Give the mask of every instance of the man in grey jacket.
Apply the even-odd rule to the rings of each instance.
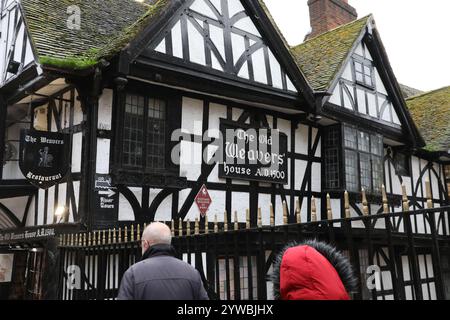
[[[119,289],[118,300],[209,300],[203,285],[199,272],[190,265],[176,258],[174,249],[171,245],[171,231],[165,224],[159,223],[151,223],[144,231],[142,237],[142,250],[143,256],[142,261],[130,267],[124,275]]]

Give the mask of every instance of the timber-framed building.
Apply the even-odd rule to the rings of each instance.
[[[287,44],[262,0],[218,0],[90,1],[2,0],[0,22],[0,142],[6,146],[0,157],[0,251],[4,280],[0,279],[0,298],[114,299],[123,270],[138,257],[137,241],[144,222],[165,221],[183,234],[175,239],[180,256],[199,268],[212,299],[270,299],[270,283],[266,281],[274,254],[285,241],[317,236],[333,242],[349,255],[362,280],[356,299],[448,299],[450,287],[450,201],[450,87],[426,93],[398,84],[372,15],[357,19],[356,11],[345,0],[308,0],[313,31],[303,43],[293,48]],[[284,166],[274,175],[257,178],[252,174],[232,174],[214,161],[203,161],[203,152],[210,158],[217,152],[221,127],[276,131],[282,133]],[[29,140],[52,132],[61,135],[46,139],[65,146],[60,149],[38,148],[33,159]],[[366,268],[372,265],[380,266],[382,287],[369,291],[365,287]],[[208,225],[196,204],[196,197],[205,185],[211,200],[207,213]],[[82,283],[71,288],[66,281],[74,264],[80,268]],[[34,168],[56,169],[49,177],[32,173]],[[180,161],[172,161],[176,149]],[[239,222],[232,232],[235,216]]]

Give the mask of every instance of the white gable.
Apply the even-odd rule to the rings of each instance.
[[[256,26],[246,12],[240,0],[194,0],[180,15],[178,19],[170,24],[169,29],[149,47],[154,51],[230,74],[241,78],[284,90],[297,92],[295,88],[271,49],[266,44]]]
[[[331,103],[378,120],[382,120],[395,125],[401,125],[399,118],[388,95],[386,88],[381,79],[377,68],[374,66],[372,57],[368,49],[364,43],[360,43],[356,48],[351,58],[343,70],[341,77],[333,90],[333,94],[329,99],[330,104]]]
[[[22,12],[20,8],[20,4],[17,1],[9,0],[3,2],[0,17],[0,30],[1,34],[0,41],[0,85],[2,85],[20,73],[26,66],[35,61],[35,57],[24,21],[23,20]]]

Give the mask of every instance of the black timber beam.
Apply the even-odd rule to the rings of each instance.
[[[129,76],[134,77],[157,84],[166,85],[221,97],[235,99],[253,103],[288,109],[300,113],[307,111],[305,108],[306,102],[298,96],[264,88],[242,82],[241,83],[226,78],[222,78],[214,75],[187,69],[175,65],[157,61],[139,60],[137,63],[132,65]]]

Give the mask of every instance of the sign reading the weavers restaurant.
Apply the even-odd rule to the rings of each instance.
[[[21,132],[20,146],[19,165],[22,172],[27,180],[32,184],[43,189],[47,189],[59,183],[65,176],[69,170],[69,157],[70,153],[69,148],[70,135],[61,133],[37,131],[35,130],[27,130],[23,129]]]
[[[195,198],[195,201],[198,207],[202,217],[205,217],[208,210],[212,202],[212,200],[207,189],[205,185],[203,185]]]
[[[284,184],[288,184],[287,151],[287,136],[277,130],[273,130],[268,128],[254,128],[233,122],[221,118],[220,129],[223,139],[223,160],[219,167],[219,178],[226,178]]]

